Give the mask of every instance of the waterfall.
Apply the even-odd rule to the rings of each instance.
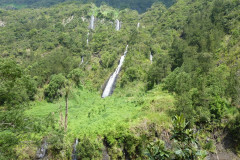
[[[90,29],[94,30],[92,29],[94,29],[94,24],[95,18],[92,14],[90,24]]]
[[[76,153],[77,149],[76,151],[78,143],[78,139],[76,139],[74,145],[73,144],[73,149],[72,160],[77,160],[77,151]]]
[[[117,19],[116,22],[116,30],[119,31],[121,27],[120,21]]]
[[[127,44],[123,57],[122,55],[118,66],[115,71],[111,76],[109,79],[105,88],[102,95],[102,98],[104,98],[111,95],[113,91],[116,80],[119,73],[123,64],[124,60],[128,50],[128,46]]]
[[[47,145],[48,145],[46,141],[46,139],[44,139],[43,144],[42,142],[41,148],[38,149],[36,154],[36,158],[38,159],[42,159],[46,156],[47,150]]]
[[[140,23],[138,21],[137,28],[138,29],[140,27]]]
[[[153,57],[152,53],[151,52],[150,55],[150,59],[152,65]]]
[[[82,65],[84,61],[84,57],[82,55],[81,59],[81,63]]]
[[[88,31],[87,38],[87,46],[89,43],[89,33]]]

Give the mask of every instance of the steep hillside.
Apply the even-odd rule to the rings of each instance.
[[[145,13],[139,14],[136,10],[126,9],[118,10],[107,5],[83,4],[79,2],[62,3],[46,8],[10,10],[0,9],[0,138],[0,159],[32,159],[44,157],[50,159],[110,159],[165,159],[203,159],[209,157],[225,155],[230,159],[238,159],[240,139],[239,135],[240,127],[239,123],[240,89],[239,65],[240,25],[240,2],[236,0],[180,0],[168,8],[161,3],[155,3]],[[50,0],[47,5],[44,1],[32,1],[29,7],[50,5]],[[107,98],[100,98],[111,80],[110,93]],[[144,4],[139,3],[135,9],[144,10],[153,3]],[[112,6],[122,8],[121,4],[116,1]],[[18,1],[22,5],[26,5],[24,1]],[[123,7],[129,7],[130,2]]]

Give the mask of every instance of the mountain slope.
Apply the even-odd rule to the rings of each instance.
[[[48,159],[70,159],[74,148],[72,144],[78,139],[80,143],[76,145],[79,158],[101,159],[104,152],[113,158],[147,159],[151,156],[158,156],[163,152],[165,156],[181,159],[203,158],[206,154],[211,155],[217,153],[215,145],[232,135],[235,139],[228,142],[234,154],[239,150],[239,106],[240,98],[239,57],[240,31],[239,27],[240,3],[236,0],[180,0],[168,9],[160,3],[156,3],[146,12],[142,14],[130,9],[119,10],[105,5],[98,7],[93,4],[69,3],[63,3],[47,8],[12,10],[0,10],[0,21],[4,22],[0,31],[0,111],[1,129],[0,134],[3,138],[0,142],[0,158],[34,159],[41,141],[47,140],[49,144]],[[101,94],[107,81],[116,68],[127,44],[130,46],[117,81],[113,95],[101,100]],[[66,104],[68,104],[68,130],[64,132],[63,119]],[[114,28],[118,19],[122,23],[119,32]],[[160,151],[155,155],[151,155],[151,150],[160,146]],[[89,28],[92,15],[95,19],[93,29]],[[188,147],[191,153],[186,150],[181,150],[181,146]],[[182,132],[185,139],[178,138]],[[151,63],[150,55],[154,56]],[[237,155],[231,154],[235,159]]]

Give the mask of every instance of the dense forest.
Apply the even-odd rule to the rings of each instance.
[[[191,0],[165,1],[146,0],[118,1],[87,1],[41,0],[37,1],[31,0],[8,1],[0,0],[0,133],[0,159],[65,159],[101,159],[105,160],[126,159],[177,160],[194,159],[240,159],[240,8],[240,0]],[[112,81],[111,94],[105,98],[101,96]]]

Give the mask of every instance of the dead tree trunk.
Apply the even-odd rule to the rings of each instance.
[[[65,100],[66,104],[66,108],[64,109],[66,109],[65,114],[65,128],[64,128],[66,133],[67,129],[67,125],[68,119],[68,97],[69,91],[66,91]]]
[[[59,125],[62,129],[64,126],[63,115],[62,110],[62,106],[60,106],[60,114],[59,112],[60,116]]]

